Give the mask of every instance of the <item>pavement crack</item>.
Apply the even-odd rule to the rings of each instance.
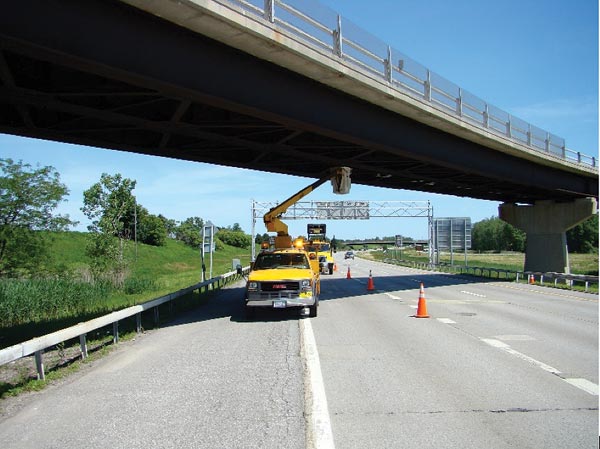
[[[515,408],[495,409],[477,409],[455,410],[436,410],[414,411],[378,411],[362,413],[334,412],[333,415],[339,416],[346,415],[368,416],[421,415],[452,414],[466,414],[470,413],[477,414],[483,414],[526,413],[568,412],[591,411],[599,411],[598,407],[563,408],[535,408],[513,407]]]

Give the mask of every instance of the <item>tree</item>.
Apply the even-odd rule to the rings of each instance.
[[[21,161],[15,162],[11,159],[0,159],[0,274],[9,274],[19,271],[30,273],[37,271],[49,256],[48,250],[47,237],[44,233],[38,232],[43,230],[56,231],[66,230],[70,227],[77,223],[70,220],[68,215],[54,215],[53,211],[69,192],[66,186],[60,182],[60,174],[51,166],[33,168],[30,164],[25,164]]]
[[[228,229],[235,232],[243,232],[243,231],[239,223],[234,223],[233,226],[228,226],[227,229]]]
[[[145,214],[139,222],[138,228],[138,240],[143,243],[154,246],[162,246],[166,245],[167,233],[164,222],[160,217],[150,214]]]
[[[581,253],[591,253],[598,252],[598,239],[599,225],[598,214],[596,214],[566,232],[567,244],[570,251]]]
[[[124,178],[119,173],[113,176],[103,173],[100,181],[84,192],[84,205],[81,209],[91,222],[87,229],[92,233],[87,250],[88,254],[92,259],[92,271],[97,276],[111,270],[120,277],[116,281],[122,282],[126,263],[124,254],[126,240],[132,237],[130,226],[126,226],[126,222],[131,222],[131,215],[135,207],[135,199],[132,194],[136,181]]]
[[[252,242],[251,236],[246,234],[242,231],[236,231],[228,229],[221,229],[217,232],[216,237],[224,243],[231,246],[242,248],[247,248],[251,246]]]
[[[172,239],[176,238],[176,234],[177,224],[176,220],[166,218],[161,214],[157,215],[163,222],[167,235],[168,238],[172,238]]]
[[[137,238],[137,242],[143,243],[148,245],[157,246],[164,246],[167,238],[166,221],[158,216],[150,214],[148,210],[140,204],[135,204],[135,211],[128,212],[124,221],[124,226],[127,230],[126,234],[130,240]]]
[[[176,239],[181,241],[185,244],[194,248],[198,248],[202,242],[202,234],[204,223],[201,217],[190,217],[183,221],[177,228],[175,232]]]
[[[474,224],[472,230],[472,249],[478,251],[524,251],[525,243],[525,233],[496,217],[492,217]]]

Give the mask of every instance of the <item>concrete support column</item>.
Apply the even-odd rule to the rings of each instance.
[[[569,265],[566,238],[566,231],[575,226],[596,213],[597,207],[595,198],[584,198],[565,203],[559,203],[552,201],[539,201],[532,205],[519,205],[507,203],[503,204],[499,207],[499,218],[524,231],[527,237],[525,264],[524,271],[554,272],[569,273]]]

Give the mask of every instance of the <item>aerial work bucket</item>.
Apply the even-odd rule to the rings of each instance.
[[[349,167],[339,167],[332,169],[331,176],[331,181],[334,193],[339,194],[345,194],[349,193],[351,185],[350,175],[352,169]]]

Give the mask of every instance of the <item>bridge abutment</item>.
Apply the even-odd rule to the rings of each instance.
[[[499,218],[524,231],[527,237],[524,271],[529,271],[570,273],[566,237],[566,231],[575,226],[596,213],[597,205],[595,198],[583,198],[570,202],[539,201],[532,205],[520,205],[509,203],[502,204],[499,208]]]

